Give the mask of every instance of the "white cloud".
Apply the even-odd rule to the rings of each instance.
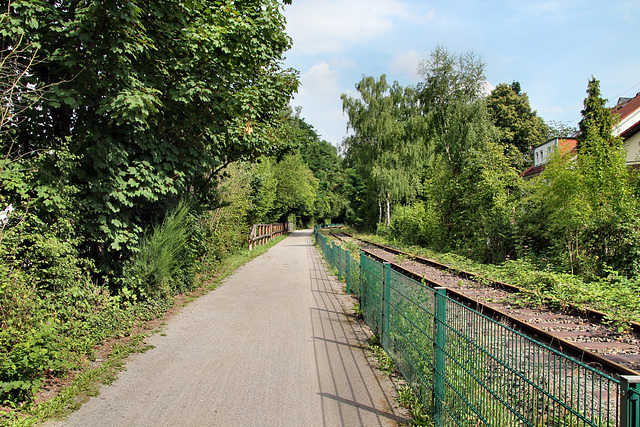
[[[394,29],[393,18],[408,15],[405,5],[397,0],[296,0],[284,10],[287,18],[287,33],[294,39],[294,49],[305,54],[316,54],[342,51],[351,45],[366,42],[389,33]]]
[[[312,67],[300,76],[301,90],[299,91],[299,95],[304,96],[310,96],[314,98],[318,97],[323,99],[339,97],[340,92],[340,88],[338,84],[338,73],[330,68],[329,64],[323,62]]]
[[[291,102],[292,106],[303,106],[302,116],[309,123],[313,125],[323,138],[335,145],[339,145],[345,133],[346,127],[346,119],[342,112],[342,103],[340,96],[343,91],[339,85],[338,81],[340,74],[327,63],[323,62],[313,66],[301,75],[299,92]]]
[[[425,57],[417,52],[418,51],[412,49],[408,52],[399,54],[395,56],[395,57],[389,65],[389,68],[392,72],[405,75],[413,79],[418,79],[419,77],[417,70],[419,62]]]
[[[482,83],[482,87],[481,92],[484,96],[486,96],[490,95],[492,91],[497,87],[490,82],[491,81],[486,80]]]

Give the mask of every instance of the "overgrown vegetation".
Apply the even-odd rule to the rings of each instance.
[[[346,217],[347,222],[360,229],[439,253],[452,254],[492,267],[477,266],[479,271],[488,269],[509,282],[518,282],[530,290],[532,299],[556,298],[579,305],[587,304],[607,312],[615,319],[637,319],[640,241],[640,208],[637,203],[637,176],[628,172],[621,140],[612,136],[616,120],[600,95],[599,82],[594,78],[589,80],[576,151],[565,153],[556,152],[539,178],[524,182],[520,174],[532,164],[529,148],[550,138],[566,136],[573,131],[560,123],[546,124],[530,107],[528,98],[517,82],[499,85],[488,96],[485,91],[484,62],[472,53],[459,55],[438,46],[418,68],[424,80],[414,88],[388,84],[384,75],[377,79],[366,77],[356,85],[360,98],[343,95],[343,106],[354,134],[342,142],[347,163],[361,179],[358,186],[352,187],[351,208],[355,214]]]
[[[251,224],[299,218],[300,223],[330,220],[342,211],[331,207],[336,198],[332,181],[339,167],[328,173],[316,159],[328,152],[330,165],[340,165],[337,154],[301,117],[290,112],[288,103],[297,86],[297,71],[283,69],[281,59],[291,42],[284,30],[281,2],[270,0],[239,2],[132,1],[125,4],[22,1],[10,1],[0,13],[0,303],[0,404],[4,410],[27,406],[46,378],[59,378],[82,368],[97,344],[109,337],[129,336],[139,323],[159,315],[170,306],[174,295],[200,286],[201,273],[224,269],[230,255],[245,247]]]
[[[545,268],[540,268],[539,264],[533,263],[525,259],[509,260],[496,264],[485,264],[450,252],[446,253],[433,251],[420,246],[404,244],[400,241],[376,235],[361,234],[361,238],[384,244],[391,244],[408,252],[441,262],[455,269],[468,271],[487,279],[502,281],[521,287],[525,292],[523,296],[526,300],[534,304],[560,304],[560,308],[567,308],[569,303],[579,307],[589,307],[606,313],[610,322],[624,331],[626,329],[625,322],[640,321],[640,284],[611,269],[605,276],[588,280],[574,274],[559,271],[550,264]]]
[[[383,372],[389,375],[395,372],[396,368],[392,358],[386,353],[381,344],[377,336],[373,335],[368,339],[368,348],[372,353],[378,364],[378,368]]]
[[[411,417],[410,425],[415,426],[421,426],[430,427],[434,425],[433,420],[431,415],[409,385],[404,385],[398,389],[398,403],[402,406],[408,409]],[[379,369],[387,375],[391,375],[397,372],[396,366],[390,355],[383,349],[377,336],[373,335],[368,339],[368,347],[377,363]]]
[[[96,344],[108,337],[128,336],[137,323],[158,315],[171,304],[172,296],[199,286],[198,274],[221,263],[245,244],[251,223],[297,221],[299,225],[347,222],[430,249],[494,265],[476,268],[528,288],[532,299],[552,295],[567,301],[607,309],[613,321],[637,318],[640,265],[640,229],[637,200],[640,179],[627,176],[619,140],[611,136],[613,122],[601,98],[597,79],[589,81],[577,158],[559,154],[550,162],[541,180],[524,184],[518,174],[531,163],[526,147],[553,130],[568,133],[562,125],[547,126],[531,109],[519,84],[499,85],[488,98],[484,92],[484,63],[472,54],[455,55],[439,47],[419,67],[424,80],[414,88],[366,76],[357,86],[361,98],[341,97],[353,134],[343,142],[344,157],[287,105],[298,84],[296,71],[281,68],[283,53],[291,46],[278,0],[234,1],[130,1],[126,3],[18,0],[9,2],[0,15],[0,402],[10,408],[29,401],[45,379],[79,369]]]
[[[414,426],[418,426],[433,427],[434,425],[432,418],[420,400],[415,394],[409,385],[405,385],[398,390],[398,400],[401,405],[409,410],[412,420],[409,422]]]

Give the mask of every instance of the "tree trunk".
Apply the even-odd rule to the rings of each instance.
[[[386,208],[386,225],[389,226],[390,226],[390,199],[388,194],[385,194]]]

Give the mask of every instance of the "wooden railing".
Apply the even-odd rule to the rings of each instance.
[[[287,232],[288,230],[287,223],[278,223],[274,224],[257,224],[253,225],[249,238],[249,251],[254,247],[264,244],[271,240],[271,239]]]

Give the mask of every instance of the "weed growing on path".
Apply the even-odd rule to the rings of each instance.
[[[359,318],[363,318],[363,312],[359,303],[355,302],[353,306],[354,315]]]
[[[400,405],[408,409],[412,419],[410,420],[411,425],[416,426],[434,427],[435,425],[433,421],[422,403],[415,394],[409,385],[405,385],[398,390],[398,401]]]

